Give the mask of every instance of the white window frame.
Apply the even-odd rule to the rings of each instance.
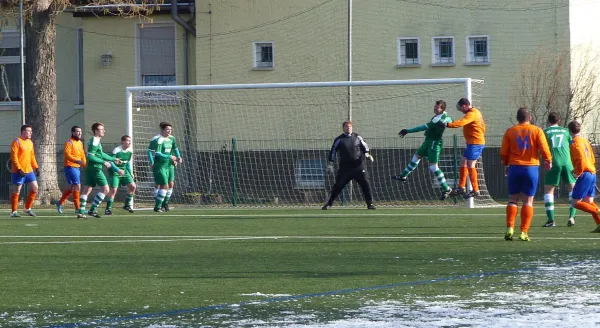
[[[16,109],[20,110],[21,101],[0,101],[0,110],[12,110]],[[0,56],[0,64],[20,64],[20,56],[18,55],[16,56]],[[1,34],[12,33],[16,33],[19,38],[19,30],[13,29],[8,30],[2,30]],[[26,60],[26,56],[24,56],[24,63]],[[26,35],[23,35],[24,40]],[[18,47],[15,49],[19,49]]]
[[[466,48],[467,52],[466,61],[466,65],[490,65],[491,61],[490,54],[490,39],[489,35],[470,35],[466,37]],[[474,52],[474,48],[472,44],[471,40],[477,38],[486,38],[486,43],[487,61],[479,61],[475,60]]]
[[[455,38],[452,36],[434,36],[436,37],[432,37],[432,66],[455,66],[456,62],[456,57],[455,53],[456,47]],[[447,62],[443,62],[439,59],[436,58],[436,51],[439,52],[439,50],[436,44],[436,41],[443,39],[450,39],[452,42],[452,61]]]
[[[397,40],[397,67],[421,67],[421,43],[419,37],[399,37]],[[417,45],[417,55],[416,62],[412,63],[407,62],[406,57],[406,46],[403,53],[402,44],[403,40],[405,43],[409,40],[412,41],[416,41]]]
[[[253,70],[273,70],[275,67],[275,51],[274,42],[272,41],[253,41],[252,43],[253,59]],[[259,51],[258,47],[266,44],[270,44],[271,45],[272,53],[272,59],[271,64],[270,66],[266,65],[259,65],[259,58],[258,57]],[[261,61],[260,61],[261,64],[263,62]]]
[[[144,81],[141,73],[141,59],[140,55],[141,47],[141,36],[140,29],[144,24],[144,28],[171,26],[173,27],[173,33],[175,52],[174,50],[175,62],[175,77],[176,85],[179,84],[180,71],[179,66],[179,54],[177,34],[178,28],[175,22],[160,22],[148,24],[146,23],[140,23],[136,22],[134,25],[135,47],[135,78],[137,86],[143,86]],[[145,99],[160,100],[173,102],[174,101],[172,97],[165,97],[154,95],[155,96],[149,95],[144,97]]]

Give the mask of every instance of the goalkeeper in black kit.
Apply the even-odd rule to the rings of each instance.
[[[361,136],[352,132],[352,121],[347,121],[343,123],[343,133],[335,139],[328,157],[329,163],[326,169],[329,173],[333,173],[334,169],[333,165],[335,161],[337,153],[339,152],[339,169],[336,177],[334,186],[332,188],[330,197],[326,204],[321,209],[326,210],[330,207],[346,185],[353,179],[359,184],[363,192],[368,209],[374,210],[372,193],[370,184],[364,163],[365,159],[374,161],[373,157],[369,154],[369,148]]]

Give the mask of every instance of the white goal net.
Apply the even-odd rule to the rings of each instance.
[[[467,79],[435,79],[431,80],[327,82],[153,87],[127,87],[129,131],[133,138],[138,189],[137,203],[152,204],[154,183],[146,152],[150,140],[160,132],[159,123],[166,120],[173,125],[173,132],[185,162],[176,168],[176,177],[171,204],[190,206],[302,206],[323,204],[327,199],[335,178],[325,171],[328,153],[335,137],[342,133],[342,122],[352,119],[355,131],[363,137],[371,149],[376,162],[366,164],[377,206],[449,206],[466,205],[465,200],[458,198],[439,202],[440,187],[424,161],[410,176],[406,183],[392,180],[391,176],[399,173],[409,162],[423,140],[423,133],[410,134],[404,138],[398,138],[398,131],[424,124],[432,118],[434,102],[441,99],[448,103],[447,113],[455,119],[463,116],[454,106],[459,98],[470,98],[476,108],[482,106],[476,96],[482,87],[483,81]],[[444,147],[439,164],[452,188],[457,181],[457,167],[465,144],[461,129],[446,129]],[[350,184],[339,197],[337,205],[364,205],[364,198],[357,184]],[[479,164],[479,177],[482,196],[475,200],[475,207],[495,204],[487,192],[484,173]]]

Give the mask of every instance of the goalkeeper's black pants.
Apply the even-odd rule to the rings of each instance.
[[[343,189],[350,181],[355,180],[359,184],[361,188],[366,201],[367,205],[371,205],[373,201],[371,186],[369,181],[368,174],[362,165],[358,167],[340,167],[337,174],[334,185],[332,188],[330,197],[327,203],[330,207]]]

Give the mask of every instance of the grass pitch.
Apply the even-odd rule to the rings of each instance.
[[[98,219],[76,220],[73,215],[59,215],[49,210],[38,211],[39,217],[11,219],[0,219],[0,326],[31,327],[45,326],[64,327],[84,326],[173,327],[195,326],[210,327],[282,326],[314,321],[323,323],[350,317],[360,308],[373,302],[399,302],[407,306],[413,306],[416,298],[454,297],[471,301],[482,291],[501,286],[508,291],[518,289],[524,277],[544,267],[561,269],[596,261],[600,235],[588,233],[596,226],[588,214],[580,213],[575,227],[566,228],[567,207],[557,209],[557,228],[541,228],[546,220],[544,210],[537,207],[530,234],[533,242],[504,241],[505,221],[503,208],[482,209],[442,208],[420,209],[345,209],[335,207],[327,211],[316,209],[278,209],[192,210],[176,209],[168,213],[137,212],[132,214],[117,210],[115,215]],[[560,293],[566,286],[550,283],[539,289],[549,293]],[[299,315],[299,319],[286,323],[286,317]]]

